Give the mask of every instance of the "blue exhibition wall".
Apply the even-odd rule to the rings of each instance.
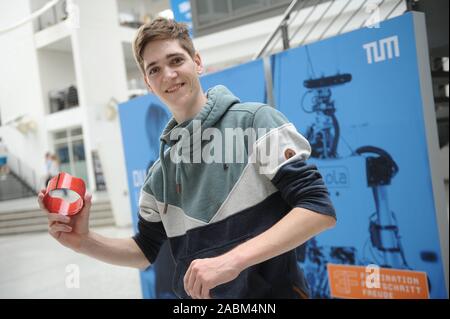
[[[380,28],[366,28],[306,46],[283,52],[274,57],[276,106],[295,124],[297,128],[310,142],[314,151],[310,161],[316,163],[325,179],[338,213],[338,226],[318,237],[307,245],[303,265],[315,297],[329,297],[326,275],[319,278],[316,273],[326,274],[325,264],[329,263],[362,265],[373,264],[389,268],[423,271],[427,273],[430,287],[430,298],[446,297],[445,285],[425,130],[413,15],[406,14],[397,18],[383,22]]]
[[[387,268],[421,271],[427,274],[431,298],[447,298],[438,231],[423,111],[413,14],[408,14],[383,22],[379,28],[365,28],[271,56],[275,106],[288,117],[311,144],[313,151],[309,161],[316,164],[324,178],[337,211],[338,222],[336,227],[313,239],[298,249],[299,263],[305,272],[313,298],[330,298],[326,264],[366,265],[374,264]],[[122,103],[119,107],[134,226],[137,219],[139,192],[145,177],[145,172],[157,157],[159,144],[159,135],[169,118],[168,109],[152,94]],[[267,102],[263,62],[258,60],[202,77],[202,85],[205,90],[217,84],[223,84],[243,101]],[[145,298],[171,298],[170,283],[158,285],[158,265],[140,274]]]

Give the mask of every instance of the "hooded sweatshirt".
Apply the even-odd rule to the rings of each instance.
[[[261,103],[242,103],[226,87],[219,85],[207,91],[207,102],[194,119],[179,124],[172,117],[161,135],[160,157],[149,170],[140,195],[138,231],[133,238],[150,262],[153,263],[164,240],[168,238],[175,263],[175,271],[173,279],[173,291],[180,298],[189,298],[184,289],[183,278],[191,262],[196,259],[215,257],[224,254],[240,244],[264,232],[276,223],[295,207],[300,207],[337,218],[322,178],[316,166],[305,162],[311,152],[310,144],[281,113],[272,107]],[[236,279],[211,289],[210,294],[212,298],[303,298],[308,296],[308,285],[298,264],[295,249],[241,271]]]

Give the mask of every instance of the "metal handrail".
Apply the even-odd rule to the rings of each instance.
[[[296,10],[293,16],[289,15],[288,19],[292,22],[292,21],[296,21],[297,17],[304,8],[308,5],[310,5],[310,0],[302,0],[300,3],[300,5],[295,7]],[[272,52],[278,43],[281,38],[277,38],[276,40],[272,41],[272,45],[271,46],[270,43],[267,45],[265,50],[268,52]],[[290,40],[288,34],[288,30],[281,29],[282,32],[285,32],[285,36],[288,36],[288,47]],[[287,27],[289,27],[288,24]],[[269,46],[270,45],[270,47],[269,49]]]
[[[36,173],[33,169],[23,162],[16,156],[14,154],[8,153],[8,165],[10,169],[18,179],[28,187],[35,192],[39,192],[40,188],[39,181],[37,177]]]
[[[286,10],[277,26],[267,38],[259,51],[254,55],[253,60],[260,58],[270,53],[280,40],[283,40],[283,50],[289,49],[291,43],[299,32],[307,23],[315,12],[319,5],[324,2],[321,0],[314,1],[306,0],[293,0]],[[306,34],[300,41],[296,41],[296,45],[302,45],[306,43],[309,36],[330,10],[333,5],[339,1],[332,0],[325,8],[321,14],[319,19],[315,21]],[[361,11],[363,7],[370,2],[367,0],[362,0],[357,7],[344,22],[334,34],[337,35],[341,34]],[[316,40],[322,40],[325,35],[330,28],[335,23],[338,18],[349,6],[352,1],[348,0],[344,4],[339,11],[326,26],[325,29]],[[303,18],[299,26],[296,27],[288,37],[289,26],[294,25],[296,17],[306,7],[312,5],[313,9],[309,13],[306,18]],[[398,8],[402,3],[406,3],[407,11],[413,7],[410,0],[398,0],[384,17],[380,17],[380,21],[383,21],[391,17],[391,16]],[[382,0],[376,5],[380,7],[387,2]],[[359,28],[363,27],[367,22],[365,19]],[[281,33],[281,37],[275,38],[279,30]],[[302,6],[297,6],[300,2]],[[291,18],[291,13],[295,17]]]
[[[299,2],[299,0],[293,0],[288,7],[283,15],[283,16],[279,24],[269,36],[264,43],[264,44],[261,48],[253,58],[253,60],[260,58],[264,53],[269,44],[270,44],[277,33],[280,30],[286,25],[290,15],[295,8],[296,6]]]

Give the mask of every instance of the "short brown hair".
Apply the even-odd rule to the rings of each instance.
[[[133,50],[135,59],[143,75],[145,76],[144,61],[142,55],[145,47],[149,42],[157,40],[166,40],[175,39],[179,40],[180,45],[193,59],[195,55],[195,49],[186,24],[174,21],[174,20],[159,17],[154,20],[141,26],[138,31],[133,43]]]

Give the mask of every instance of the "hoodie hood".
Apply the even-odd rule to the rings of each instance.
[[[200,111],[194,118],[179,124],[173,117],[171,119],[165,128],[160,138],[161,143],[160,148],[160,160],[163,178],[163,186],[164,214],[166,213],[168,204],[167,203],[167,165],[164,158],[164,153],[166,145],[170,147],[176,144],[179,140],[174,140],[170,138],[172,131],[181,128],[189,132],[189,138],[191,146],[193,145],[194,138],[196,137],[201,139],[201,131],[214,126],[222,117],[232,105],[241,101],[235,96],[224,86],[219,85],[209,89],[206,93],[207,101]],[[181,162],[176,165],[176,192],[181,194],[181,177],[180,179]],[[198,123],[202,125],[194,125],[194,121]],[[189,149],[193,152],[193,147]]]
[[[235,96],[223,85],[218,85],[206,91],[207,102],[195,117],[180,124],[179,125],[173,117],[171,119],[162,133],[160,140],[170,147],[177,143],[179,141],[170,139],[170,133],[176,128],[183,128],[188,130],[191,136],[194,134],[199,132],[194,132],[193,120],[200,121],[202,130],[214,126],[232,105],[241,101]]]

